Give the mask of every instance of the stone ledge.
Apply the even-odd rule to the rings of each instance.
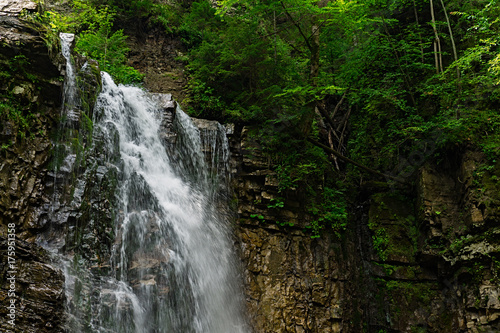
[[[38,6],[34,1],[28,0],[0,0],[0,16],[19,16],[23,10],[31,11],[32,12],[37,10]]]

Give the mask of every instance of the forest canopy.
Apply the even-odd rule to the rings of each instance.
[[[127,65],[127,37],[119,27],[141,22],[141,27],[162,29],[164,33],[180,40],[188,53],[183,59],[189,78],[189,94],[183,105],[192,115],[254,127],[252,134],[261,142],[264,151],[274,163],[283,191],[299,184],[314,193],[314,184],[323,184],[337,198],[348,182],[371,170],[370,176],[379,179],[387,174],[411,183],[413,171],[427,159],[443,159],[446,151],[468,147],[483,151],[493,164],[499,154],[500,102],[500,6],[496,0],[249,0],[204,0],[169,2],[157,0],[73,0],[65,2],[66,11],[43,10],[32,19],[46,23],[48,40],[60,31],[77,33],[76,51],[99,61],[102,69],[110,72],[121,83],[140,83],[144,75]],[[342,220],[344,212],[341,208],[332,220]]]

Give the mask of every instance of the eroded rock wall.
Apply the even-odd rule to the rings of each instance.
[[[298,191],[287,193],[284,207],[277,207],[275,199],[285,194],[278,192],[278,183],[272,166],[262,153],[259,145],[251,136],[251,129],[245,128],[236,131],[232,141],[234,184],[238,212],[237,237],[244,267],[248,309],[255,332],[494,332],[500,331],[499,298],[499,195],[500,163],[493,164],[480,153],[470,150],[450,150],[441,161],[430,161],[421,167],[414,185],[399,188],[380,183],[365,183],[358,188],[351,205],[349,226],[341,239],[325,233],[318,239],[312,239],[305,228],[310,220]]]
[[[37,234],[45,228],[46,219],[42,218],[43,207],[51,202],[44,189],[47,173],[47,165],[50,158],[51,143],[49,136],[55,124],[61,102],[63,62],[59,58],[50,56],[48,48],[41,36],[37,26],[21,20],[18,16],[22,9],[29,11],[36,10],[36,4],[31,1],[0,1],[0,104],[2,109],[0,115],[0,272],[1,279],[0,292],[0,331],[5,332],[61,332],[64,319],[63,276],[61,271],[53,266],[49,254],[44,249],[34,243]],[[9,104],[15,100],[15,108]]]
[[[458,310],[455,314],[458,318],[459,328],[464,331],[477,332],[500,332],[500,261],[500,196],[498,180],[500,176],[500,163],[489,160],[482,153],[468,150],[461,154],[451,170],[445,168],[428,165],[421,170],[419,181],[419,202],[423,233],[422,254],[429,257],[431,262],[438,262],[438,271],[444,288],[456,302]]]
[[[358,235],[365,242],[368,255],[361,259],[367,263],[364,277],[366,294],[369,295],[365,313],[369,331],[384,330],[388,332],[496,332],[500,331],[499,298],[499,279],[500,267],[498,260],[500,256],[499,219],[500,204],[498,190],[499,164],[486,158],[481,152],[455,149],[447,152],[441,160],[430,161],[420,168],[416,185],[405,191],[381,191],[369,193],[367,218],[360,222],[366,233]]]
[[[251,137],[249,128],[243,128],[232,140],[234,183],[236,189],[238,216],[237,234],[244,268],[248,309],[255,332],[340,332],[343,326],[344,301],[347,297],[346,284],[349,263],[344,258],[345,253],[341,242],[333,236],[316,239],[311,238],[311,233],[303,230],[309,218],[299,196],[295,193],[278,193],[278,184],[275,173],[271,170],[271,166],[261,152],[258,144]],[[287,195],[284,207],[272,207],[277,197]]]

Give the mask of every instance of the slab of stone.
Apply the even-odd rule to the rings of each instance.
[[[37,5],[34,1],[28,0],[0,0],[0,16],[17,16],[24,10],[30,11],[34,11],[37,9]]]
[[[193,124],[201,130],[204,130],[213,131],[217,132],[219,128],[219,124],[217,121],[202,119],[195,118],[191,118],[193,122]]]

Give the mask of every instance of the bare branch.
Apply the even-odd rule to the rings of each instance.
[[[384,174],[380,172],[365,166],[350,159],[346,157],[339,152],[324,145],[311,138],[307,138],[308,141],[313,144],[317,146],[334,155],[340,159],[348,163],[352,164],[365,171],[383,178],[390,179],[394,180],[401,183],[405,183],[406,182],[402,179],[390,175]]]
[[[308,48],[312,53],[313,49],[309,41],[309,38],[305,35],[297,21],[294,19],[288,11],[288,10],[282,0],[280,3],[282,6],[287,16],[293,23],[297,28],[300,34],[303,38]]]

